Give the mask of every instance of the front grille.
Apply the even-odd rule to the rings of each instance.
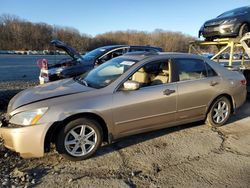
[[[204,31],[203,34],[204,37],[214,36],[218,36],[221,34],[217,31],[209,31],[211,32]]]
[[[205,32],[214,32],[215,28],[213,27],[206,27],[205,30]]]

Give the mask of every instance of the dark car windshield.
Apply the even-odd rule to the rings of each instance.
[[[221,18],[235,16],[242,14],[248,13],[250,8],[250,7],[243,7],[235,9],[225,12],[217,17],[217,18]]]
[[[96,68],[87,73],[84,74],[80,77],[78,79],[80,82],[87,86],[99,89],[107,86],[117,79],[120,76],[124,73],[133,65],[137,62],[137,61],[129,59],[122,57],[116,57],[118,58],[114,58],[102,64]]]
[[[98,48],[96,49],[91,51],[84,55],[84,58],[90,59],[98,57],[102,55],[108,51],[108,49],[102,48]]]

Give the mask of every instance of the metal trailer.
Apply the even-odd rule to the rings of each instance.
[[[247,82],[247,89],[249,94],[250,92],[250,59],[249,60],[245,60],[244,54],[246,53],[248,56],[250,58],[250,32],[245,34],[242,38],[226,38],[216,39],[212,41],[199,41],[201,40],[195,41],[191,41],[189,44],[189,53],[195,53],[201,55],[204,53],[200,50],[201,45],[202,46],[216,46],[218,50],[216,54],[215,53],[211,59],[217,61],[219,64],[221,54],[226,51],[229,50],[229,54],[228,65],[225,66],[228,68],[234,70],[241,70],[246,78]],[[242,54],[242,56],[240,60],[240,64],[236,64],[233,58],[234,52],[235,54],[235,49],[240,50]]]

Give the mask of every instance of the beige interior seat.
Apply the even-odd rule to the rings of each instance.
[[[145,85],[149,83],[150,81],[150,79],[149,74],[147,74],[144,67],[140,68],[137,72],[133,74],[132,79],[133,81],[137,81],[138,82],[142,85]]]
[[[162,67],[162,71],[155,77],[152,79],[151,85],[155,85],[167,83],[169,80],[169,71],[168,62],[164,63],[163,63]]]

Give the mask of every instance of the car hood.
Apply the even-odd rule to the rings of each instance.
[[[75,49],[70,46],[59,40],[52,40],[50,43],[56,47],[63,50],[70,56],[74,59],[82,58],[81,57],[81,56]]]
[[[27,89],[19,93],[10,100],[8,107],[8,113],[12,112],[14,110],[24,105],[30,104],[36,102],[48,99],[67,95],[79,93],[88,91],[93,90],[93,88],[87,87],[80,84],[74,80],[72,79],[64,79],[66,80],[62,80],[42,85],[37,86],[33,88]]]
[[[226,20],[237,18],[234,16],[230,16],[228,17],[216,18],[209,20],[204,23],[204,27],[205,26],[220,25],[222,23]]]

